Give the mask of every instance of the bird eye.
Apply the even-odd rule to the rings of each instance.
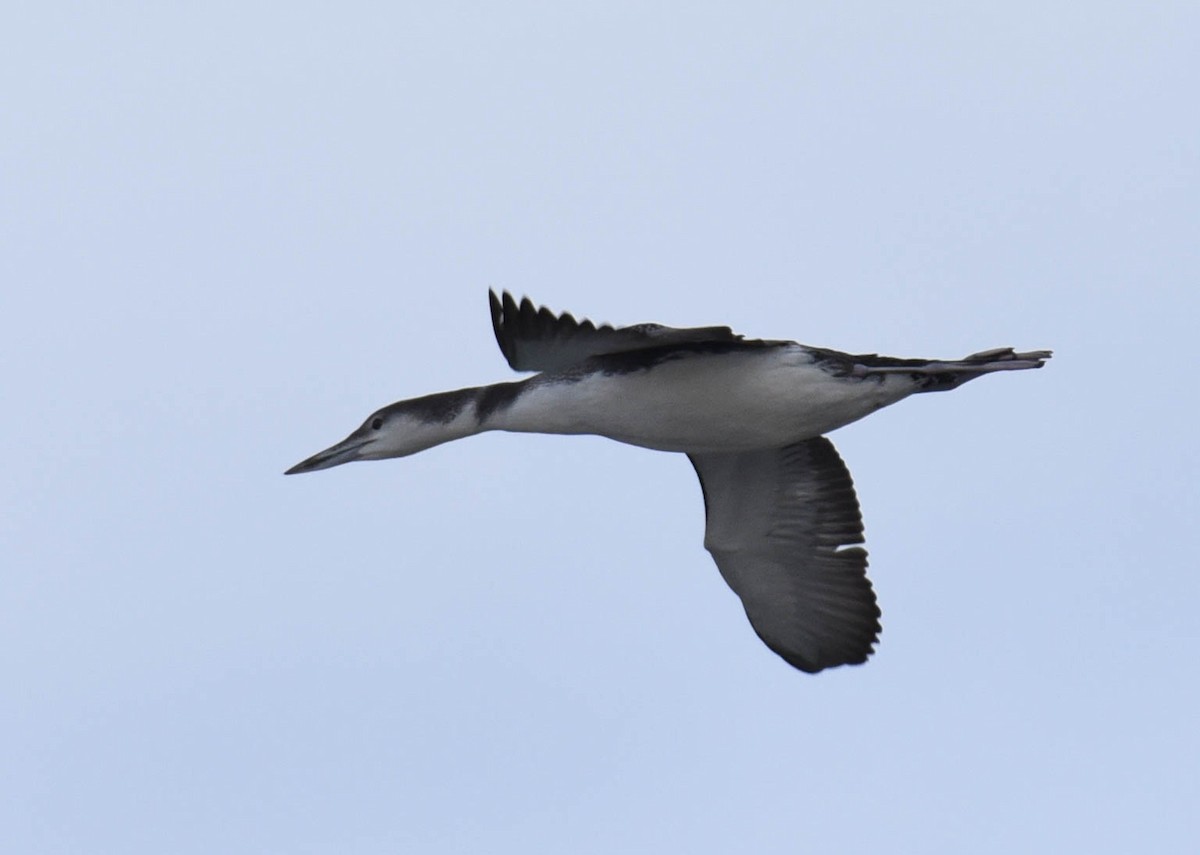
[[[377,430],[381,429],[383,422],[383,418],[377,416],[372,420],[371,425],[372,429]]]

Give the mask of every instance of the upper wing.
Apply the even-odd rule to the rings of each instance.
[[[538,308],[526,297],[518,304],[506,290],[501,297],[489,290],[489,301],[496,340],[510,366],[517,371],[562,371],[582,362],[589,357],[682,343],[741,340],[729,327],[710,327],[678,329],[650,323],[618,328],[606,324],[599,326],[588,320],[578,321],[569,313],[555,314],[545,307]]]
[[[689,455],[700,479],[705,499],[707,521],[705,543],[725,580],[740,597],[753,628],[766,645],[795,667],[810,673],[838,665],[863,663],[872,652],[881,629],[875,595],[866,574],[867,552],[856,545],[864,542],[861,514],[848,471],[828,438],[817,437],[786,447],[745,452]]]

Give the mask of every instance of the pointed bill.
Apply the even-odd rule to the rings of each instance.
[[[285,475],[305,473],[329,468],[362,459],[361,450],[372,442],[371,438],[362,436],[360,432],[356,432],[340,442],[304,460],[286,471]]]

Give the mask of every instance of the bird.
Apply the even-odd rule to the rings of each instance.
[[[951,390],[988,373],[1042,368],[1053,352],[993,348],[958,360],[912,359],[849,353],[782,340],[749,339],[724,326],[677,328],[649,322],[621,327],[584,320],[488,289],[492,326],[500,351],[513,371],[535,373],[523,379],[405,399],[377,410],[344,440],[299,462],[284,474],[308,473],[358,461],[404,457],[447,442],[490,431],[601,436],[638,447],[687,454],[700,481],[706,516],[704,543],[724,580],[740,599],[751,626],[767,647],[796,669],[807,673],[866,662],[879,641],[881,613],[869,578],[861,512],[851,476],[827,434],[914,394]]]

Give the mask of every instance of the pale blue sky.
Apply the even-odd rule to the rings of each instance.
[[[1194,3],[816,4],[238,4],[9,4],[0,17],[0,365],[3,369],[0,643],[0,849],[21,853],[770,852],[1196,852],[1199,798],[1196,357],[1200,275],[1200,11]],[[587,438],[488,435],[404,459],[284,479],[282,470],[344,435],[375,407],[404,397],[509,378],[487,322],[486,287],[505,288],[600,321],[732,325],[743,333],[901,356],[957,356],[996,345],[1056,349],[1045,371],[988,378],[949,395],[921,396],[834,435],[858,485],[885,631],[870,664],[807,677],[762,647],[703,549],[701,492],[685,459]]]

